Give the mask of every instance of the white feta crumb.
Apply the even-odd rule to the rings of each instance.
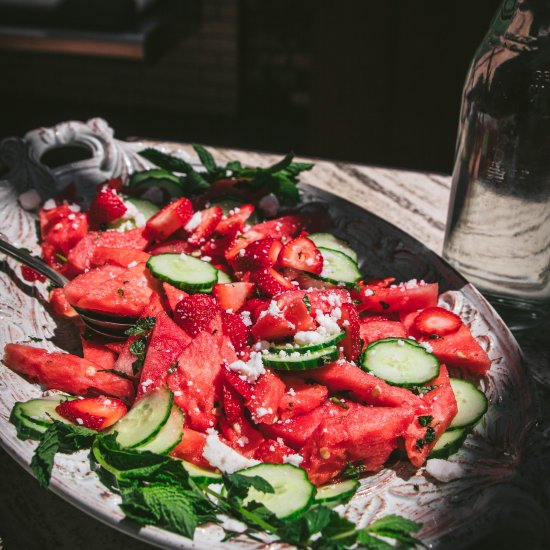
[[[178,397],[182,395],[182,391],[181,390],[177,390],[173,392],[174,396]]]
[[[232,314],[233,313],[233,309],[231,308],[227,308],[225,312],[229,314]]]
[[[76,418],[76,420],[77,424],[82,425],[84,424],[83,419],[79,418]]]
[[[96,370],[95,367],[91,366],[89,366],[88,368],[87,366],[86,372],[85,370],[87,376],[93,376],[96,374]]]
[[[293,454],[291,455],[287,455],[283,457],[283,463],[288,464],[290,464],[297,467],[300,467],[300,465],[303,461],[304,460],[302,456],[298,454]]]
[[[251,313],[248,311],[242,311],[240,314],[241,317],[245,326],[252,326]]]
[[[50,210],[55,208],[56,207],[56,203],[54,199],[50,198],[43,204],[42,209],[45,210]]]
[[[200,211],[196,212],[195,212],[191,218],[184,227],[185,231],[190,232],[194,231],[200,224],[202,220],[202,214]]]
[[[213,259],[209,256],[203,256],[202,255],[201,260],[207,262],[211,262],[212,260]]]
[[[259,407],[255,410],[255,414],[256,418],[260,418],[268,414],[272,414],[273,412],[272,408]]]
[[[188,381],[187,382],[187,386],[190,387],[194,385],[194,382],[190,380]]]
[[[364,295],[367,296],[373,296],[375,294],[373,290],[368,288],[364,290]]]
[[[223,472],[232,473],[245,468],[259,464],[260,461],[246,458],[222,442],[214,429],[211,428],[207,430],[207,436],[205,445],[203,449],[202,456],[208,461],[211,466],[217,468]]]
[[[294,396],[296,395],[296,393],[294,389],[294,388],[290,387],[292,388],[289,388],[288,393],[289,395]]]
[[[433,351],[433,347],[427,342],[420,342],[420,344],[427,352],[432,353]]]
[[[127,267],[130,268],[132,268],[138,265],[138,262],[134,260],[135,261],[130,262]]]
[[[255,383],[261,375],[265,373],[265,368],[262,359],[261,353],[253,351],[250,354],[250,359],[246,362],[238,360],[228,365],[229,369],[239,374],[242,379],[246,380],[250,383]]]
[[[249,443],[249,439],[245,436],[243,436],[236,440],[238,445],[242,448],[243,447],[247,444]]]

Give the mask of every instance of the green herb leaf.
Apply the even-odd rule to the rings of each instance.
[[[370,534],[366,531],[360,531],[358,534],[357,541],[361,546],[366,548],[370,550],[394,550],[394,546]]]
[[[350,462],[346,466],[340,475],[345,479],[358,479],[361,474],[365,472],[365,468],[364,464],[360,463],[355,463]]]
[[[431,427],[428,427],[423,438],[419,439],[416,440],[416,444],[415,445],[417,449],[417,450],[421,450],[425,445],[430,443],[434,441],[436,438],[436,433],[434,429],[430,426]]]
[[[81,426],[77,426],[58,421],[54,421],[42,435],[39,440],[39,444],[34,453],[31,463],[31,467],[35,476],[42,487],[48,487],[53,466],[55,454],[59,452],[66,454],[71,454],[81,449],[90,445],[97,433],[97,432]]]
[[[382,530],[391,530],[391,531],[404,533],[417,532],[421,529],[422,525],[413,521],[396,514],[389,514],[371,523],[368,527],[369,531],[378,532]]]
[[[433,416],[429,415],[426,415],[422,416],[418,416],[417,418],[420,425],[420,426],[425,427],[429,426],[433,420]]]
[[[305,305],[308,312],[311,312],[312,307],[311,304],[310,300],[307,294],[304,294],[303,299],[303,301]]]
[[[193,148],[197,154],[200,160],[202,165],[206,168],[207,172],[211,173],[215,173],[218,171],[218,167],[213,157],[209,151],[205,149],[202,145],[197,144],[193,144]]]
[[[257,490],[264,493],[274,493],[273,487],[264,479],[258,476],[246,476],[236,473],[230,474],[224,473],[222,477],[225,486],[227,490],[228,499],[236,498],[241,500],[245,499],[248,494],[250,487],[254,487]]]
[[[152,148],[147,148],[139,152],[140,155],[159,167],[172,172],[187,173],[194,171],[193,167],[188,163],[182,159],[179,158],[172,155],[166,154]]]
[[[128,336],[138,336],[147,333],[152,330],[154,326],[156,321],[156,317],[144,317],[139,319],[134,326],[126,330],[124,334]]]

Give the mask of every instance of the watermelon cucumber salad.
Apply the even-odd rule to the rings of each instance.
[[[71,200],[70,191],[45,203],[39,213],[43,258],[71,280],[64,288],[50,289],[50,305],[55,315],[81,323],[74,307],[109,316],[136,319],[123,341],[99,337],[81,328],[82,356],[53,352],[19,342],[5,345],[4,365],[50,391],[47,397],[16,403],[10,417],[20,438],[39,440],[31,466],[41,485],[48,485],[55,455],[90,448],[91,463],[104,482],[122,497],[122,512],[139,523],[157,525],[192,538],[197,525],[234,520],[227,536],[243,533],[319,548],[386,547],[380,536],[413,546],[420,543],[412,534],[422,526],[397,515],[386,516],[360,529],[340,514],[336,506],[349,500],[360,486],[357,478],[380,470],[397,460],[407,460],[418,469],[431,457],[446,458],[457,451],[487,409],[488,399],[474,383],[491,368],[488,356],[459,317],[438,305],[438,283],[371,279],[358,268],[358,253],[327,229],[327,219],[301,212],[278,214],[275,209],[296,203],[298,174],[312,165],[292,162],[291,154],[270,168],[246,168],[235,162],[220,167],[203,147],[195,146],[205,170],[198,171],[178,158],[149,148],[141,153],[159,168],[133,174],[127,183],[114,178],[101,186],[86,212]],[[22,274],[29,282],[42,279],[25,267]]]

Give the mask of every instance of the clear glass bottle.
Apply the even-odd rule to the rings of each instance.
[[[453,176],[452,193],[443,256],[484,293],[512,328],[525,328],[535,324],[550,313],[550,0],[505,0],[493,20],[489,31],[475,55],[465,84]]]

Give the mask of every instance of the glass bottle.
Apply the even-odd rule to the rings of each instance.
[[[550,311],[550,0],[505,0],[499,9],[484,40],[474,56],[465,84],[456,151],[451,198],[443,256],[486,295],[512,328],[525,328],[540,322]]]

